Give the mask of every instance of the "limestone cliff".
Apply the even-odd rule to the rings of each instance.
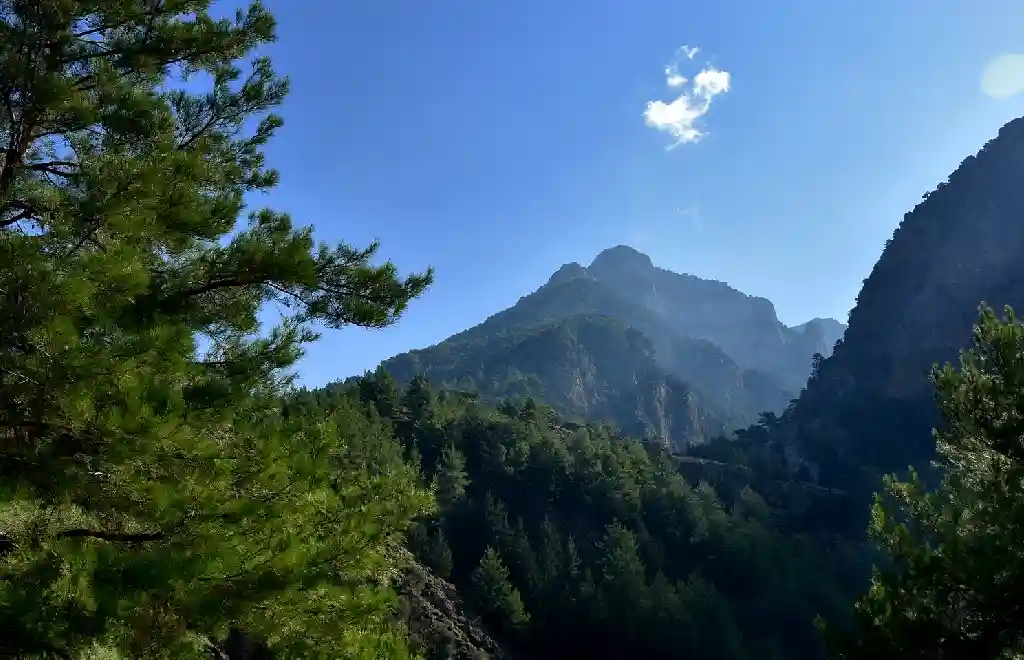
[[[998,310],[1007,304],[1024,311],[1024,261],[1020,257],[1024,243],[1024,187],[1020,184],[1024,166],[1024,118],[1006,124],[975,156],[968,157],[951,175],[904,217],[861,290],[844,338],[811,382],[783,426],[790,443],[827,472],[842,473],[840,465],[855,463],[870,469],[899,469],[929,457],[932,445],[928,430],[937,420],[928,374],[932,364],[955,360],[959,350],[968,347],[979,303],[986,302]]]

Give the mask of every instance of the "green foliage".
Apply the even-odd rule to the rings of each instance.
[[[470,579],[476,604],[486,616],[491,617],[497,625],[510,630],[518,630],[523,628],[529,623],[529,618],[517,589],[510,583],[508,570],[495,550],[488,545],[477,567],[473,572]]]
[[[449,509],[455,506],[465,496],[466,488],[469,482],[465,469],[465,458],[461,452],[449,445],[443,451],[436,481],[437,485],[436,490],[438,503],[442,508]]]
[[[400,279],[393,264],[372,265],[377,248],[316,245],[310,228],[296,228],[288,216],[268,210],[251,211],[249,226],[234,230],[249,195],[272,188],[278,176],[264,164],[262,148],[282,123],[272,112],[289,88],[263,56],[244,67],[238,61],[274,39],[274,19],[259,3],[240,10],[233,20],[214,20],[205,1],[125,2],[0,0],[0,283],[0,528],[4,547],[0,565],[0,654],[6,657],[76,657],[99,648],[127,657],[207,657],[207,647],[236,625],[295,657],[403,656],[404,641],[388,626],[396,540],[411,518],[426,511],[431,500],[403,459],[390,427],[352,401],[311,415],[279,403],[303,344],[317,337],[309,325],[382,327],[392,323],[432,279],[430,271]],[[261,333],[259,311],[273,301],[283,310],[280,324]]]
[[[452,552],[442,529],[438,527],[420,540],[416,549],[426,565],[435,575],[446,579],[450,577],[453,566],[453,557]]]
[[[463,496],[440,508],[437,522],[452,552],[451,580],[462,594],[479,594],[481,556],[486,559],[490,599],[481,608],[504,642],[534,658],[587,657],[596,659],[630,657],[694,658],[819,657],[823,649],[812,619],[817,612],[838,616],[856,592],[838,577],[850,571],[860,556],[842,541],[781,528],[788,521],[767,496],[751,487],[717,490],[705,482],[689,483],[681,474],[691,463],[624,436],[608,426],[574,424],[551,416],[540,403],[504,401],[499,411],[447,392],[427,398],[420,380],[410,385],[420,399],[431,399],[430,445],[459,452],[467,479]],[[392,421],[406,447],[425,441],[408,408]],[[511,626],[517,606],[502,606],[497,594],[509,594],[498,575],[516,592],[530,621]],[[344,387],[362,397],[378,390],[369,375]],[[429,564],[429,534],[409,543],[420,560]],[[423,450],[424,480],[438,468]]]
[[[834,631],[832,657],[845,659],[930,658],[1013,658],[1024,654],[1024,623],[1019,604],[1024,582],[1020,520],[1024,519],[1024,330],[1008,307],[1006,320],[1000,320],[989,308],[983,307],[975,332],[973,349],[962,354],[959,371],[947,365],[934,373],[940,408],[948,426],[936,432],[941,483],[932,491],[915,472],[908,481],[887,478],[888,499],[878,496],[872,514],[871,533],[887,553],[889,561],[876,571],[870,590],[858,601],[853,631]]]

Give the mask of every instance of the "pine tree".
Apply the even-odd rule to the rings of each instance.
[[[273,112],[289,89],[264,56],[240,65],[257,47],[274,40],[275,20],[258,2],[238,12],[234,20],[214,20],[204,0],[0,0],[0,398],[0,650],[3,657],[78,657],[83,650],[106,646],[124,657],[207,657],[209,645],[235,625],[266,640],[271,650],[351,657],[367,652],[403,656],[402,641],[386,628],[391,596],[377,579],[389,572],[394,537],[429,502],[386,429],[345,405],[328,418],[279,414],[281,395],[291,383],[288,370],[315,335],[310,325],[382,327],[391,324],[431,281],[430,271],[400,279],[393,264],[372,265],[377,248],[316,245],[310,228],[296,228],[288,216],[268,210],[251,211],[248,226],[234,231],[248,195],[273,188],[278,175],[265,165],[262,149],[282,122]],[[270,302],[279,303],[284,315],[277,328],[262,333],[257,313]],[[208,92],[196,92],[199,73],[212,82]]]
[[[398,384],[391,375],[381,365],[372,374],[368,373],[358,381],[357,387],[360,393],[361,399],[367,402],[372,402],[380,414],[385,418],[394,419],[398,412],[402,397],[402,391]]]
[[[947,365],[934,373],[940,408],[948,427],[935,433],[941,483],[931,492],[915,472],[907,482],[887,478],[888,499],[876,496],[870,533],[889,554],[890,561],[875,573],[870,590],[858,601],[853,631],[826,629],[832,657],[842,659],[936,658],[989,660],[1018,657],[1024,652],[1024,611],[1020,606],[1024,585],[1024,539],[1019,521],[1024,520],[1024,328],[1008,307],[1006,320],[999,320],[990,308],[983,307],[974,334],[974,348],[962,354],[959,371]]]
[[[397,417],[395,428],[400,439],[407,445],[415,443],[421,453],[421,459],[424,471],[428,478],[434,475],[439,464],[444,443],[443,434],[437,423],[437,397],[424,377],[415,376],[401,398],[402,413],[396,413]]]
[[[426,553],[426,562],[435,574],[442,578],[447,579],[451,576],[454,563],[452,552],[447,540],[442,529],[438,528],[430,537]]]
[[[437,500],[442,512],[446,513],[465,497],[466,489],[469,484],[469,480],[466,471],[466,462],[462,453],[452,445],[448,445],[442,452],[441,459],[436,479],[436,486]]]
[[[521,595],[510,582],[508,570],[498,554],[492,547],[488,546],[477,567],[471,575],[471,582],[476,603],[483,613],[503,628],[512,631],[522,630],[529,624],[529,616],[522,601]]]
[[[532,606],[541,598],[541,591],[543,583],[536,556],[533,550],[522,518],[517,518],[502,547],[503,555],[509,558],[509,566],[521,593]]]
[[[597,585],[603,607],[603,614],[611,620],[622,623],[627,629],[637,620],[644,610],[645,591],[647,584],[644,565],[638,551],[636,540],[632,532],[618,523],[608,525],[604,537],[599,545],[601,573]]]
[[[538,568],[540,572],[540,581],[546,596],[552,599],[559,594],[559,590],[565,587],[566,575],[564,558],[563,537],[558,527],[550,517],[545,516],[541,526],[541,538],[540,549],[538,553]]]

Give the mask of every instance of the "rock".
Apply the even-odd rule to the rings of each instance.
[[[409,629],[412,640],[423,649],[429,659],[478,660],[515,660],[485,630],[479,621],[469,614],[454,585],[434,575],[421,565],[412,560],[397,588],[403,605],[403,619]]]

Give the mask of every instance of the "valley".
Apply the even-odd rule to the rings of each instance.
[[[359,392],[379,391],[381,378],[399,401],[400,381],[440,387],[430,433],[405,437],[439,485],[462,482],[461,504],[450,504],[429,528],[453,550],[442,571],[462,593],[473,594],[472,564],[489,538],[509,565],[502,574],[514,593],[515,610],[538,618],[508,629],[509,610],[484,616],[495,635],[509,646],[496,654],[446,638],[455,657],[500,657],[517,649],[532,657],[625,657],[816,658],[825,652],[811,621],[847,619],[846,606],[867,581],[872,557],[863,535],[871,498],[885,472],[926,465],[935,453],[929,429],[942,423],[928,383],[930,365],[949,361],[969,345],[979,303],[1022,306],[1018,263],[1006,258],[1024,238],[1017,216],[1023,199],[1008,173],[1024,170],[1024,120],[1015,120],[906,216],[866,283],[847,327],[829,318],[792,328],[779,324],[769,301],[748,297],[726,285],[657,269],[645,255],[623,245],[603,251],[589,267],[569,263],[516,305],[433,347],[397,356],[359,381]],[[541,566],[562,566],[557,545],[573,539],[571,574],[540,577]],[[958,215],[945,212],[980,198],[989,200],[984,214]],[[575,605],[555,604],[540,585],[556,584]],[[484,426],[473,432],[462,425],[493,407]],[[436,549],[428,539],[418,555],[428,562]],[[458,480],[443,479],[454,454]],[[679,493],[686,505],[663,502],[668,493]],[[557,618],[569,606],[574,623]]]

